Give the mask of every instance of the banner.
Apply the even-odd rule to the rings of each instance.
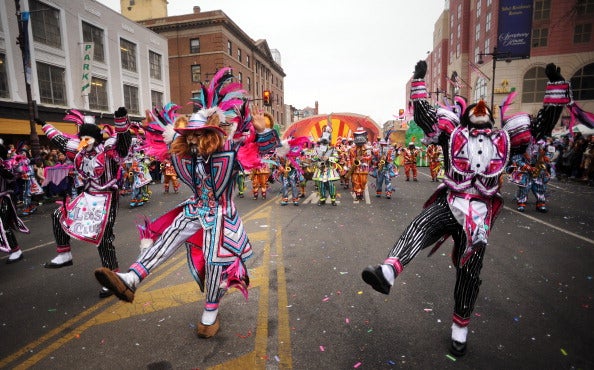
[[[65,205],[65,212],[61,215],[60,222],[65,232],[71,236],[79,240],[89,242],[97,245],[101,242],[105,229],[111,205],[111,201],[113,194],[110,192],[103,192],[92,194],[83,192],[74,199]]]
[[[30,12],[21,12],[22,41],[23,43],[22,47],[23,59],[23,64],[25,72],[25,79],[27,84],[31,85],[31,64],[29,35],[28,26],[30,18]]]
[[[499,0],[499,6],[498,31],[496,60],[522,59],[530,58],[531,36],[533,5],[533,0]]]
[[[94,43],[91,42],[87,43],[82,43],[82,67],[81,90],[81,96],[89,95],[91,88],[91,79],[92,77],[91,72],[91,68],[93,59],[93,55]]]

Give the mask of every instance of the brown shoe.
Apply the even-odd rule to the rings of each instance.
[[[203,338],[206,339],[214,336],[218,331],[220,326],[220,322],[218,316],[216,320],[212,325],[207,325],[201,323],[201,321],[198,325],[198,329],[197,333],[199,338]]]
[[[110,290],[121,300],[132,303],[134,299],[134,291],[125,284],[116,273],[111,270],[103,267],[95,270],[95,276],[99,283]]]

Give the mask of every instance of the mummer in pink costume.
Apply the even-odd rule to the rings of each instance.
[[[183,116],[175,118],[173,112],[167,112],[146,128],[148,145],[144,150],[150,155],[161,159],[165,152],[157,150],[164,144],[168,144],[172,162],[181,181],[190,187],[193,195],[180,205],[152,222],[147,221],[141,228],[141,254],[127,273],[117,273],[105,268],[96,270],[95,275],[99,282],[110,289],[122,300],[132,302],[138,285],[156,267],[165,261],[182,245],[186,245],[188,265],[201,290],[206,292],[206,301],[201,320],[198,325],[198,336],[202,338],[212,337],[218,332],[220,325],[218,315],[219,301],[231,286],[241,290],[247,298],[248,276],[244,261],[252,255],[252,248],[234,203],[232,195],[238,171],[260,165],[259,155],[273,150],[279,143],[276,131],[266,128],[264,118],[261,113],[250,116],[245,94],[239,83],[229,82],[232,77],[230,69],[226,68],[216,73],[208,88],[203,85],[201,97],[195,103],[200,110],[190,117],[189,121]]]
[[[377,291],[387,295],[396,278],[421,250],[435,244],[431,254],[450,236],[455,240],[452,256],[456,271],[456,281],[454,291],[454,309],[450,352],[458,357],[464,355],[467,348],[467,329],[478,294],[481,281],[479,277],[489,234],[502,205],[502,199],[498,192],[501,185],[500,178],[513,152],[524,150],[533,136],[549,135],[558,120],[565,105],[571,102],[570,86],[560,74],[560,70],[553,64],[546,65],[546,73],[550,81],[547,86],[544,99],[544,105],[532,123],[527,114],[505,115],[507,103],[502,106],[502,129],[495,129],[491,112],[482,100],[466,108],[463,99],[458,100],[461,106],[435,109],[426,99],[427,93],[424,78],[427,68],[426,62],[420,61],[416,65],[411,87],[411,99],[414,104],[414,121],[425,131],[425,143],[434,142],[442,146],[445,159],[445,177],[443,183],[426,203],[421,213],[416,216],[390,250],[386,259],[382,264],[365,268],[362,273],[363,280]]]

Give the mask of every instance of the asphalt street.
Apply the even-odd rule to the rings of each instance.
[[[299,206],[280,206],[279,185],[273,183],[267,199],[236,198],[236,203],[256,253],[247,263],[251,279],[248,301],[235,289],[227,294],[220,305],[221,332],[207,341],[195,335],[205,299],[188,270],[183,246],[141,284],[133,304],[120,302],[114,297],[98,299],[99,287],[92,273],[101,264],[94,246],[78,241],[73,242],[74,265],[53,271],[42,266],[56,254],[49,217],[56,204],[43,204],[36,214],[24,218],[31,234],[16,234],[26,258],[8,266],[4,255],[0,261],[0,368],[67,369],[409,369],[594,369],[593,267],[594,255],[594,188],[579,183],[551,181],[549,188],[549,214],[536,213],[532,196],[525,214],[515,211],[513,195],[516,189],[507,182],[502,189],[506,204],[490,235],[481,277],[483,281],[470,326],[467,355],[456,359],[448,353],[455,272],[451,259],[450,240],[428,259],[428,250],[421,251],[397,279],[388,296],[375,292],[360,279],[362,268],[382,262],[393,244],[436,187],[423,168],[417,182],[405,182],[403,176],[394,179],[395,191],[393,199],[376,198],[372,177],[365,201],[356,202],[348,190],[339,188],[338,206],[318,206],[313,184],[308,185],[308,195]],[[134,221],[141,215],[156,217],[185,199],[190,192],[185,188],[178,194],[162,194],[161,185],[152,185],[153,199],[143,207],[129,208],[126,196],[121,199],[116,227],[116,247],[122,270],[134,261],[139,251]]]

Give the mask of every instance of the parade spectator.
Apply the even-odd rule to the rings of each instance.
[[[23,253],[14,235],[14,231],[19,231],[25,233],[29,233],[28,229],[19,217],[11,196],[10,184],[14,179],[11,162],[7,159],[8,151],[0,138],[0,251],[10,254],[6,262],[8,264],[15,263],[23,259]]]

